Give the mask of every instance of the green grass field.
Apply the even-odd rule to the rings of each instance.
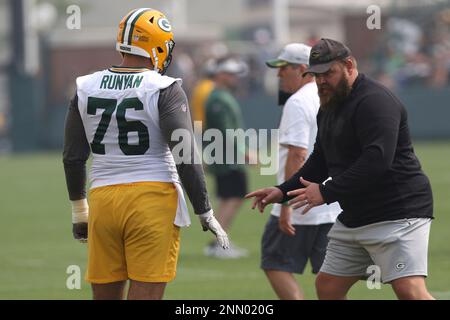
[[[86,263],[86,246],[72,240],[70,206],[67,196],[60,153],[30,155],[0,156],[0,211],[1,215],[0,232],[0,299],[91,299],[90,286],[83,281],[81,290],[70,290],[66,288],[66,270],[69,265],[79,265],[84,274]],[[203,246],[212,238],[201,230],[198,222],[195,218],[191,227],[183,229],[177,278],[167,286],[165,299],[276,299],[259,266],[260,237],[269,213],[262,215],[250,209],[250,203],[246,202],[235,221],[231,234],[232,241],[250,250],[250,257],[238,260],[215,260],[202,255]],[[428,288],[439,299],[450,299],[450,249],[448,237],[450,228],[450,142],[434,143],[416,143],[416,151],[432,183],[435,202],[435,220],[432,226],[430,242]],[[382,286],[382,290],[369,290],[362,281],[351,290],[349,297],[355,299],[394,299],[390,286]],[[299,277],[307,299],[315,299],[314,278],[308,266],[306,273]],[[274,177],[259,176],[257,170],[253,167],[250,178],[251,189],[274,184]]]

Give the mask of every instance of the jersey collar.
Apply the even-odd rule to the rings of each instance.
[[[109,72],[118,73],[139,73],[143,72],[150,71],[150,69],[143,67],[129,67],[117,66],[113,66],[107,70],[111,71]]]

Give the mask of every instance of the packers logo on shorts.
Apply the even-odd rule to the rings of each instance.
[[[405,268],[406,266],[406,264],[402,262],[400,262],[396,264],[396,268],[397,270],[401,270]]]

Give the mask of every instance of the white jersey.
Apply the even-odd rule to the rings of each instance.
[[[317,133],[317,127],[316,118],[320,104],[317,87],[314,81],[306,84],[290,97],[287,101],[284,107],[279,129],[279,169],[277,175],[277,181],[279,185],[285,181],[285,169],[288,153],[288,145],[295,146],[308,149],[308,158],[313,149]],[[303,207],[293,211],[291,223],[295,225],[315,225],[327,223],[334,223],[337,216],[341,211],[340,207],[338,203],[329,204],[313,208],[305,215],[301,214]],[[275,216],[280,216],[281,204],[274,204],[271,214]]]
[[[154,71],[146,69],[112,68],[77,78],[77,86],[78,106],[87,139],[90,144],[93,158],[89,176],[91,188],[117,184],[147,181],[174,182],[179,191],[179,208],[184,210],[177,215],[178,225],[188,225],[190,221],[182,205],[186,207],[183,194],[179,185],[179,179],[174,160],[169,148],[162,135],[159,125],[158,99],[160,90],[169,87],[173,82],[182,80],[160,75]]]

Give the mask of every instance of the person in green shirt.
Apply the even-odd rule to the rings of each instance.
[[[215,149],[214,160],[207,168],[209,173],[214,176],[217,196],[219,200],[219,207],[216,214],[218,220],[225,230],[229,229],[236,214],[243,202],[243,198],[247,192],[247,177],[245,164],[249,159],[245,144],[237,142],[235,129],[244,129],[242,113],[238,102],[232,94],[239,82],[239,78],[247,73],[248,67],[244,62],[232,57],[221,58],[216,62],[213,80],[215,84],[214,90],[210,93],[205,106],[205,132],[210,129],[215,129],[220,131],[222,138],[221,148]],[[239,258],[247,255],[247,250],[231,245],[229,250],[223,250],[214,240],[205,249],[205,254],[212,257],[223,258]]]

